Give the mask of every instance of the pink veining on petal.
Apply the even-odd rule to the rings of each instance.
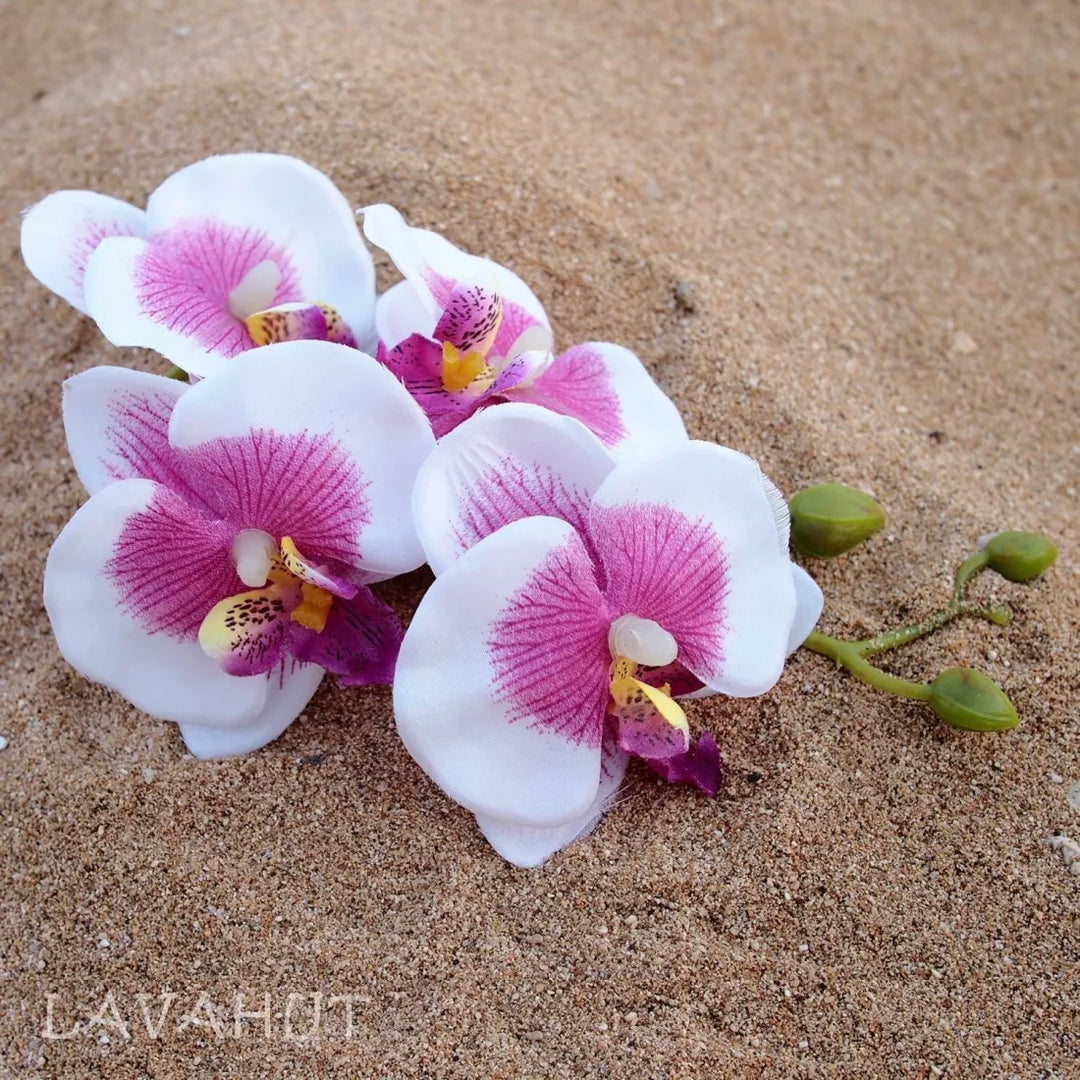
[[[169,421],[177,399],[170,394],[124,391],[116,394],[109,403],[105,438],[110,454],[101,461],[112,479],[146,478],[163,484],[186,501],[203,510],[206,504],[191,488],[177,466],[177,455],[168,440]]]
[[[358,536],[371,518],[365,490],[368,485],[355,462],[334,438],[321,434],[285,434],[257,428],[243,435],[212,440],[193,448],[176,451],[184,474],[191,486],[217,514],[239,529],[261,529],[277,539],[289,535],[303,555],[317,563],[333,560],[354,566],[360,554]]]
[[[608,446],[616,444],[626,435],[620,402],[612,385],[610,375],[602,357],[596,350],[581,344],[556,357],[544,373],[538,377],[532,387],[518,393],[520,400],[528,400],[579,420],[587,426]]]
[[[596,581],[592,561],[580,540],[574,537],[552,550],[507,604],[492,626],[488,646],[495,673],[492,690],[497,701],[507,706],[509,720],[551,730],[571,742],[593,746],[600,745],[609,693],[607,632],[610,620]]]
[[[149,237],[135,270],[138,301],[145,315],[175,332],[195,339],[204,348],[229,358],[254,346],[243,322],[229,310],[229,295],[253,267],[266,260],[276,263],[282,275],[269,308],[302,300],[298,274],[284,249],[259,230],[234,226],[211,220],[183,222]]]
[[[492,356],[504,357],[509,355],[509,351],[525,330],[541,323],[523,307],[504,298],[502,318],[491,351]]]
[[[73,243],[70,252],[72,280],[81,292],[84,282],[87,262],[102,241],[107,238],[140,235],[129,226],[116,221],[105,223],[100,221],[88,220],[85,226]]]
[[[181,640],[196,640],[200,625],[209,610],[221,599],[244,590],[229,554],[236,530],[226,522],[210,520],[169,489],[159,486],[146,509],[129,517],[104,572],[118,589],[120,604],[150,632],[162,632]]]
[[[439,307],[445,309],[457,285],[455,280],[437,273],[430,266],[424,265],[421,269],[421,276]]]
[[[588,529],[603,566],[605,597],[613,618],[628,614],[654,620],[675,637],[679,647],[678,660],[694,674],[719,669],[724,657],[725,601],[729,585],[729,567],[722,543],[706,521],[693,519],[668,506],[656,504],[635,504],[613,507],[593,506]]]
[[[558,517],[575,526],[588,551],[590,543],[587,527],[591,497],[587,491],[567,482],[561,474],[550,466],[523,462],[510,457],[505,457],[476,476],[455,485],[458,505],[462,508],[454,527],[454,538],[460,554],[503,526],[522,518],[543,515]]]

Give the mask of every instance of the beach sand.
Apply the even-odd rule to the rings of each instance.
[[[1075,3],[848,0],[763,3],[276,3],[0,1],[0,409],[4,479],[0,682],[2,923],[0,1077],[1062,1077],[1078,1075],[1080,882],[1044,838],[1080,829],[1066,792],[1080,776],[1077,622],[1080,579],[1078,72],[1080,24]],[[328,173],[352,202],[391,201],[411,219],[516,269],[543,299],[561,344],[600,338],[631,346],[682,410],[691,433],[753,454],[787,494],[816,481],[841,480],[875,493],[889,514],[885,531],[847,558],[807,564],[826,592],[825,631],[861,636],[929,612],[946,600],[951,569],[987,530],[1037,528],[1058,540],[1062,558],[1043,582],[1021,587],[984,574],[973,591],[1013,607],[1013,625],[958,624],[884,661],[890,671],[923,679],[952,664],[976,665],[1008,689],[1024,723],[997,737],[951,732],[922,707],[871,690],[804,650],[765,698],[693,703],[691,725],[716,732],[727,769],[715,802],[633,767],[617,805],[593,834],[533,872],[509,868],[409,758],[394,734],[388,690],[324,690],[278,742],[241,760],[205,764],[186,754],[178,732],[77,676],[58,655],[39,596],[47,547],[84,497],[64,448],[58,390],[65,375],[105,362],[164,369],[158,356],[112,350],[91,323],[32,281],[18,257],[18,212],[56,187],[88,187],[139,203],[174,169],[210,153],[262,149],[297,154]],[[406,616],[430,579],[421,571],[387,588]]]

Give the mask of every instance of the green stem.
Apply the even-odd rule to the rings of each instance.
[[[930,685],[902,679],[883,672],[869,664],[857,648],[856,643],[841,641],[814,630],[803,644],[807,648],[831,658],[857,678],[874,687],[901,697],[925,701],[929,699],[931,692]]]
[[[872,656],[900,646],[929,634],[959,616],[968,616],[980,618],[998,625],[1006,625],[1010,619],[1010,613],[1002,606],[981,606],[954,600],[945,608],[934,613],[921,622],[902,626],[870,638],[850,642],[862,657]]]
[[[970,579],[988,565],[989,557],[987,551],[979,551],[963,561],[956,571],[954,579],[953,602],[958,603],[962,601],[964,592]]]

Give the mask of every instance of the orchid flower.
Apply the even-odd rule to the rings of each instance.
[[[240,356],[213,377],[189,386],[168,378],[116,367],[93,368],[64,383],[64,424],[76,471],[90,495],[53,544],[45,568],[45,604],[60,651],[79,672],[118,691],[144,713],[177,722],[190,751],[212,758],[250,751],[276,738],[304,707],[328,670],[346,685],[390,682],[401,631],[396,617],[367,584],[413,569],[424,561],[408,508],[411,485],[434,440],[422,411],[390,374],[368,355],[330,342],[300,341],[271,345]]]
[[[505,402],[531,402],[583,421],[612,451],[622,456],[645,453],[687,439],[678,411],[632,352],[618,345],[593,341],[552,356],[552,332],[543,307],[528,286],[511,271],[491,261],[465,253],[436,233],[408,226],[396,209],[384,203],[363,209],[365,236],[387,252],[405,279],[378,298],[375,317],[380,359],[401,379],[427,413],[439,438],[482,408]]]
[[[67,190],[51,194],[25,212],[21,235],[22,254],[30,272],[42,283],[95,321],[112,344],[153,348],[191,375],[206,376],[243,351],[275,341],[312,338],[373,347],[374,267],[348,202],[325,175],[300,160],[282,155],[247,153],[211,157],[177,171],[150,195],[145,212],[120,200],[89,191]]]
[[[498,852],[516,865],[534,866],[596,824],[621,781],[630,756],[638,756],[670,780],[688,782],[715,794],[719,759],[711,736],[693,743],[678,696],[720,693],[741,697],[763,694],[778,681],[785,659],[808,635],[822,610],[821,590],[789,559],[787,505],[751,458],[714,444],[687,441],[653,460],[616,463],[607,447],[579,422],[532,405],[510,404],[478,414],[442,440],[419,472],[412,502],[418,534],[436,578],[406,632],[395,677],[394,706],[398,730],[411,755],[444,791],[475,814],[481,829]]]

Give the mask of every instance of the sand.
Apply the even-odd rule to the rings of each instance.
[[[1080,774],[1078,315],[1078,19],[1074,3],[846,0],[787,3],[317,3],[4,0],[0,4],[0,408],[4,480],[0,681],[2,920],[0,1077],[1076,1077],[1080,880],[1043,838],[1080,829],[1066,792]],[[205,764],[186,755],[178,733],[75,675],[58,656],[39,597],[47,546],[83,498],[65,451],[58,405],[62,377],[104,361],[162,368],[155,356],[113,352],[90,323],[31,281],[17,254],[18,211],[55,187],[89,187],[139,202],[174,169],[209,153],[244,149],[293,152],[326,171],[356,205],[383,199],[463,245],[514,267],[543,297],[561,343],[604,338],[632,346],[683,411],[692,434],[754,453],[785,491],[835,478],[874,492],[890,515],[885,531],[849,558],[810,565],[827,594],[824,630],[860,635],[931,610],[945,598],[950,569],[986,530],[1035,527],[1058,539],[1063,556],[1044,582],[1025,587],[981,578],[975,593],[1013,606],[1014,625],[958,624],[887,662],[899,675],[928,677],[949,664],[975,664],[1008,688],[1024,720],[1014,733],[982,737],[948,731],[925,709],[879,695],[803,651],[766,698],[695,704],[691,723],[715,730],[728,768],[715,802],[632,769],[619,804],[593,835],[534,872],[512,869],[493,855],[470,819],[430,784],[395,740],[387,691],[322,692],[280,741],[242,760]],[[429,580],[421,571],[389,590],[406,615]]]

